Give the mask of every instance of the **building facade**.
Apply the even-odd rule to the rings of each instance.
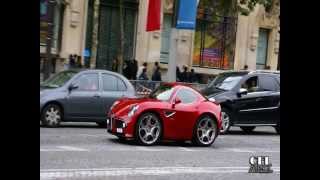
[[[196,73],[202,74],[204,78],[202,82],[206,83],[208,76],[229,70],[240,70],[246,65],[251,69],[262,69],[269,68],[275,71],[279,66],[280,18],[280,5],[278,0],[267,13],[264,7],[258,5],[248,16],[236,15],[232,17],[221,17],[213,18],[207,14],[206,9],[198,7],[197,25],[195,30],[178,30],[176,53],[176,62],[180,69],[184,65],[194,69]],[[118,57],[120,46],[120,7],[119,0],[110,1],[106,0],[56,0],[60,4],[55,11],[55,39],[53,47],[58,60],[56,70],[63,69],[63,64],[70,54],[76,54],[81,56],[82,64],[87,64],[92,68],[106,69],[110,70],[114,59]],[[170,39],[173,15],[174,0],[162,0],[161,15],[161,27],[160,31],[146,32],[146,20],[149,0],[122,0],[124,28],[124,60],[136,59],[140,65],[145,62],[149,63],[148,74],[151,78],[153,62],[160,62],[163,79],[166,82],[170,48]],[[40,52],[43,51],[45,40],[40,41]],[[45,37],[45,32],[40,31],[40,37]],[[44,21],[45,17],[41,18],[40,23]],[[40,4],[48,0],[40,0]]]

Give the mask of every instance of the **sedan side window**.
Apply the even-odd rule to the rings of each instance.
[[[197,97],[198,96],[191,91],[186,89],[182,89],[178,91],[177,96],[181,101],[183,104],[187,104],[195,102],[197,98]]]
[[[117,78],[114,76],[107,74],[102,74],[103,87],[103,91],[117,91],[118,87],[117,89]]]
[[[79,87],[75,90],[80,91],[97,91],[99,88],[98,74],[83,74],[85,75],[81,75],[75,82],[75,84]]]
[[[244,82],[241,87],[242,88],[247,89],[248,91],[248,93],[256,92],[259,91],[258,82],[258,77],[256,76],[252,76],[254,77],[251,77]]]

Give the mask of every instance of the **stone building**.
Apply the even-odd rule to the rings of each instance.
[[[178,30],[177,46],[176,58],[177,64],[180,68],[184,65],[194,69],[196,73],[202,74],[204,78],[202,82],[206,82],[209,75],[214,75],[227,70],[237,70],[242,69],[244,65],[248,65],[250,69],[263,69],[269,66],[271,70],[276,70],[278,66],[280,31],[280,6],[279,1],[275,1],[270,11],[266,12],[264,7],[258,5],[249,16],[236,15],[233,17],[221,18],[209,23],[205,16],[206,9],[198,8],[197,26],[195,30]],[[56,13],[56,44],[54,52],[59,60],[56,69],[60,71],[64,60],[71,54],[76,54],[82,56],[82,63],[89,62],[91,68],[107,69],[111,69],[113,59],[118,56],[120,44],[119,42],[120,34],[119,0],[107,1],[109,0],[57,0],[60,5]],[[123,0],[124,40],[125,38],[124,51],[124,60],[128,60],[137,59],[140,66],[143,62],[149,63],[148,74],[151,78],[151,72],[154,62],[160,62],[163,80],[167,80],[167,73],[170,49],[170,35],[172,24],[173,4],[174,0],[162,0],[161,15],[161,30],[152,32],[146,32],[146,20],[149,0]],[[40,42],[40,52],[43,52],[43,42]],[[40,30],[40,37],[45,37],[45,33]],[[42,2],[48,0],[39,0]]]

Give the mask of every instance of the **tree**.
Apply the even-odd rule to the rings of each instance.
[[[269,11],[276,4],[274,3],[279,3],[279,0],[200,0],[200,4],[199,5],[203,7],[210,7],[220,11],[216,11],[216,15],[220,14],[218,15],[228,16],[229,14],[238,13],[238,12],[245,16],[249,15],[252,10],[254,9],[257,4],[263,5],[265,7],[266,11]]]
[[[119,36],[120,42],[120,46],[118,54],[118,71],[121,75],[122,74],[123,66],[124,59],[123,58],[124,54],[123,56],[124,50],[123,52],[125,40],[124,35],[124,26],[123,22],[124,24],[123,7],[123,0],[119,0],[119,15],[120,31],[120,38]]]

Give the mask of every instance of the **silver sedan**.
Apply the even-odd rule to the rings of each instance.
[[[44,126],[53,127],[58,127],[61,121],[88,122],[95,122],[101,126],[106,126],[106,114],[114,102],[121,97],[135,97],[135,90],[131,83],[123,76],[117,73],[104,70],[67,70],[69,71],[64,71],[57,74],[40,84],[40,120]]]

